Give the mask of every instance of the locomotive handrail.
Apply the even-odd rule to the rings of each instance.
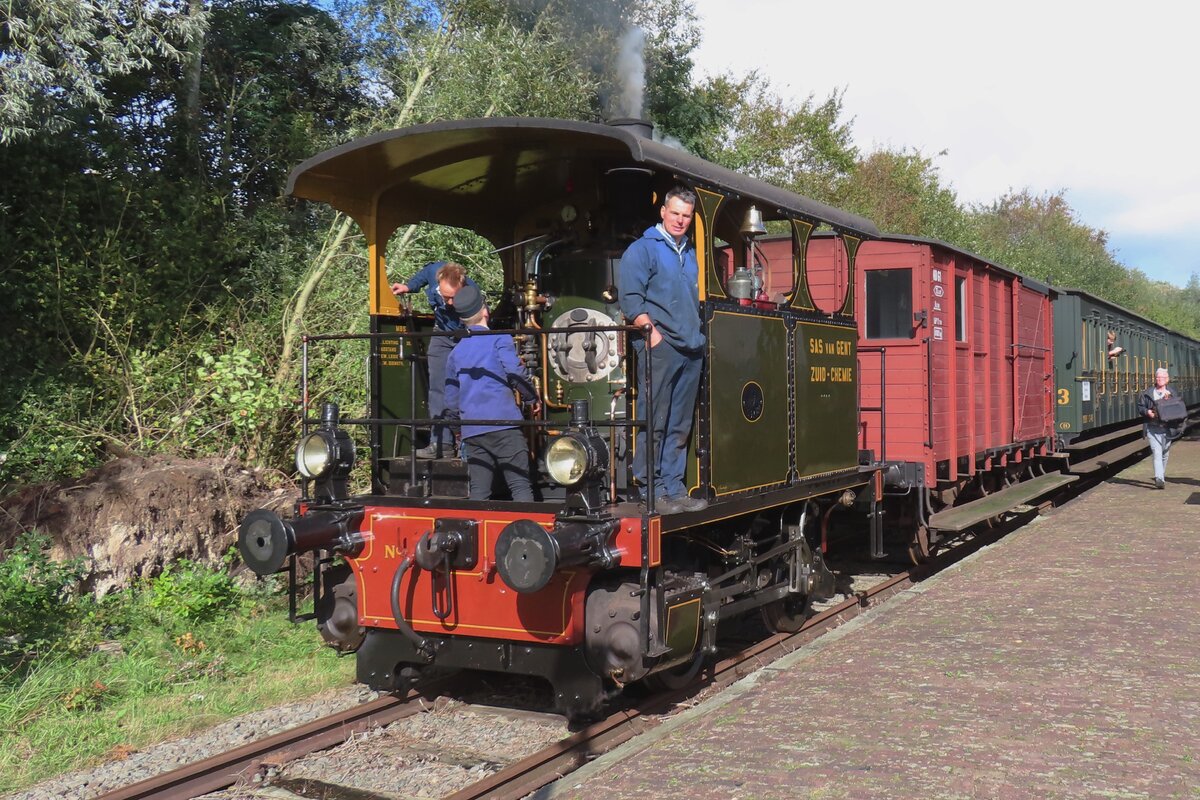
[[[643,333],[643,327],[635,325],[580,325],[565,327],[511,328],[482,330],[460,329],[452,331],[439,330],[353,333],[335,334],[307,334],[302,337],[302,342],[345,340],[366,340],[377,339],[382,340],[412,338],[468,338],[476,336],[503,335],[545,335],[557,333],[607,332]]]
[[[358,418],[339,418],[339,424],[348,425],[371,425],[382,424],[412,426],[444,425],[450,427],[458,427],[464,425],[502,425],[530,427],[562,428],[566,425],[562,421],[548,420],[477,419],[427,418],[415,418],[362,417]],[[599,428],[645,428],[649,423],[645,420],[628,420],[618,421],[590,420],[589,425]],[[307,417],[302,420],[303,424],[314,425],[320,423],[320,418]]]
[[[439,330],[317,334],[306,334],[301,337],[302,362],[301,375],[301,425],[304,436],[321,420],[309,417],[309,345],[324,341],[403,341],[407,339],[425,339],[444,338],[463,339],[478,336],[526,336],[547,337],[557,334],[598,333],[623,333],[627,341],[630,333],[637,333],[649,340],[650,326],[626,325],[573,325],[563,327],[504,328],[477,330],[466,328],[450,331]],[[502,425],[527,429],[550,429],[563,427],[563,421],[544,419],[496,420],[425,418],[349,417],[339,419],[340,424],[371,427],[387,426],[406,427],[410,429],[410,439],[415,442],[417,428],[438,425],[459,429],[464,425]],[[613,430],[646,431],[648,438],[654,439],[650,420],[623,419],[618,420],[610,416],[609,420],[589,419],[588,426]],[[644,359],[646,400],[649,407],[653,407],[653,382],[650,378],[653,349],[648,347]],[[649,470],[646,489],[646,514],[655,514],[655,485],[653,470]],[[416,483],[416,459],[415,452],[410,453],[410,480]],[[410,383],[411,408],[416,408],[416,381]],[[377,452],[376,459],[392,461],[400,456],[387,457]],[[406,353],[403,358],[411,362],[420,356]],[[378,449],[374,436],[371,447]],[[609,467],[615,470],[615,462]]]

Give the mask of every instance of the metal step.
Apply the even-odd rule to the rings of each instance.
[[[1050,473],[1019,483],[981,499],[945,510],[931,516],[929,522],[930,530],[950,532],[959,532],[988,519],[1016,509],[1024,504],[1053,490],[1077,480],[1079,476],[1061,473]]]
[[[1083,439],[1078,439],[1060,449],[1066,452],[1076,452],[1083,451],[1114,440],[1142,435],[1142,421],[1137,421],[1104,435]]]
[[[1147,441],[1143,438],[1138,438],[1137,440],[1108,451],[1094,458],[1069,466],[1069,473],[1076,475],[1085,475],[1111,466],[1149,448]]]

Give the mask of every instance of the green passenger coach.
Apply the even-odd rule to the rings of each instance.
[[[1174,332],[1146,318],[1080,290],[1059,288],[1053,303],[1055,351],[1055,391],[1056,429],[1060,442],[1067,445],[1109,435],[1140,421],[1137,411],[1137,396],[1152,383],[1156,368],[1169,368],[1172,382],[1190,406],[1200,403],[1200,342]]]

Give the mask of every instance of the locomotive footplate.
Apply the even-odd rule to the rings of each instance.
[[[416,650],[412,642],[397,631],[381,629],[370,629],[357,653],[357,681],[379,691],[405,691],[416,681],[431,675],[433,670],[472,669],[545,678],[553,686],[556,709],[572,717],[585,715],[597,708],[605,698],[603,681],[590,670],[581,648],[457,636],[447,637],[425,634],[435,654],[432,663]]]

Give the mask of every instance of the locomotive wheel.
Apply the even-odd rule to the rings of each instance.
[[[930,543],[928,528],[923,525],[919,525],[914,532],[908,544],[908,551],[910,559],[914,565],[919,565],[927,561],[932,554],[933,548]]]
[[[697,650],[691,660],[675,667],[653,673],[645,677],[642,682],[649,690],[655,692],[672,691],[683,688],[691,683],[699,673],[705,662],[705,655],[702,650]]]
[[[764,624],[770,631],[778,633],[794,633],[800,630],[809,615],[811,608],[811,600],[808,594],[803,595],[792,595],[769,603],[761,607],[761,616]]]

